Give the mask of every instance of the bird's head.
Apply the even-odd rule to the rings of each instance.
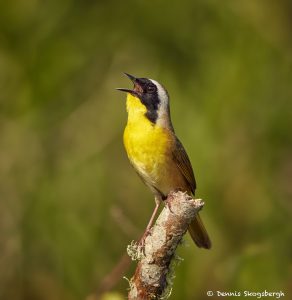
[[[117,90],[121,91],[126,92],[131,96],[127,98],[129,102],[133,96],[137,102],[137,99],[145,109],[145,115],[151,122],[155,124],[160,123],[163,125],[163,123],[170,123],[169,102],[169,96],[167,91],[161,84],[156,81],[152,79],[144,78],[137,78],[129,74],[125,73],[126,76],[132,81],[134,85],[133,89],[117,88]],[[129,104],[128,106],[128,113],[129,111]]]

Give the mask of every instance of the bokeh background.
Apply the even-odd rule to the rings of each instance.
[[[141,77],[150,77],[163,83],[170,93],[172,118],[177,134],[183,142],[193,164],[198,184],[197,196],[206,201],[202,216],[213,242],[212,251],[196,249],[188,237],[177,253],[184,259],[177,268],[171,299],[208,299],[206,291],[284,291],[287,299],[292,297],[292,157],[291,153],[292,105],[292,1],[253,0],[241,1],[186,0],[182,1],[109,1],[59,1],[19,0],[0,1],[0,299],[27,299],[31,300],[125,299],[128,282],[121,276],[131,277],[135,264],[118,275],[110,273],[125,252],[126,246],[142,233],[154,206],[153,197],[131,169],[122,145],[122,135],[126,120],[125,95],[113,89],[132,86],[122,71]]]

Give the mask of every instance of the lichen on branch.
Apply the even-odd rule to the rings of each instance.
[[[204,205],[203,201],[199,199],[195,200],[187,194],[179,191],[170,193],[167,199],[167,204],[162,211],[159,216],[149,235],[146,237],[143,250],[132,245],[128,247],[128,253],[131,252],[131,257],[139,260],[134,276],[130,279],[130,290],[128,296],[128,300],[139,299],[161,299],[169,289],[169,285],[171,274],[171,263],[175,258],[175,251],[187,230],[189,225],[194,218],[196,214]]]

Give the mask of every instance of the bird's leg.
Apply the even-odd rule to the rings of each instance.
[[[154,220],[159,208],[160,204],[162,200],[161,197],[157,196],[155,196],[155,201],[156,205],[154,209],[151,217],[149,221],[145,231],[140,239],[138,244],[144,248],[144,246],[145,240],[148,235],[153,224]]]
[[[162,200],[160,197],[156,196],[155,197],[155,201],[156,205],[154,209],[151,217],[146,228],[146,231],[149,231],[151,228],[154,220],[157,213]]]

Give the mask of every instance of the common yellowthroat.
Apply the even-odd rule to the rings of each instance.
[[[134,84],[134,89],[118,88],[119,91],[127,92],[127,100],[126,104],[128,115],[127,125],[124,131],[124,145],[130,162],[138,174],[154,194],[156,205],[151,218],[147,227],[146,232],[150,229],[161,202],[166,199],[170,191],[177,190],[185,191],[190,194],[194,195],[196,187],[196,183],[192,167],[187,154],[182,144],[175,134],[170,116],[169,97],[168,93],[164,87],[155,80],[144,78],[138,78],[126,73],[125,74]],[[189,226],[188,230],[192,238],[198,247],[202,247],[207,249],[211,248],[211,242],[207,232],[199,215],[197,213],[196,217]]]

